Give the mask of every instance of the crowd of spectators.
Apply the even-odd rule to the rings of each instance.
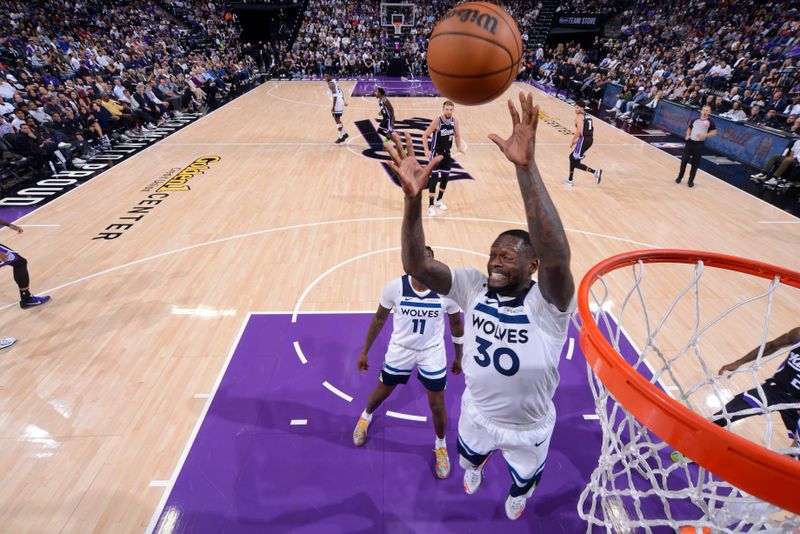
[[[800,14],[794,0],[776,0],[769,2],[742,3],[731,0],[678,0],[668,3],[655,0],[641,1],[624,13],[621,38],[597,40],[589,54],[576,45],[560,46],[547,51],[534,67],[540,80],[553,83],[560,88],[578,90],[584,97],[587,90],[597,97],[596,88],[611,81],[624,86],[615,107],[609,110],[630,121],[647,114],[644,108],[635,116],[634,110],[643,106],[652,109],[662,98],[695,107],[710,105],[713,113],[729,119],[798,134],[800,125]]]
[[[165,120],[188,111],[203,112],[218,105],[224,99],[237,93],[251,78],[253,60],[241,53],[237,38],[237,23],[231,14],[207,1],[173,0],[162,5],[174,12],[170,15],[156,3],[131,0],[6,0],[0,26],[0,146],[3,164],[27,169],[36,174],[48,173],[82,164],[97,153],[109,149],[118,141],[128,141],[133,136],[156,127]],[[194,19],[181,19],[180,9],[193,14]],[[196,47],[199,34],[207,47]]]
[[[340,77],[374,76],[387,74],[392,54],[391,47],[393,29],[381,26],[380,0],[347,3],[336,0],[311,0],[306,8],[298,36],[294,43],[281,42],[270,45],[267,70],[275,76],[296,78],[311,77],[321,77],[325,71]],[[434,0],[416,4],[415,22],[403,29],[404,35],[401,57],[405,74],[412,76],[428,75],[425,57],[428,42],[436,21],[457,3],[452,0]],[[541,4],[523,0],[507,0],[500,3],[517,22],[523,41],[527,42]]]

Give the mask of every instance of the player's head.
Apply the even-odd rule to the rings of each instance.
[[[575,102],[575,110],[576,114],[579,114],[584,113],[585,106],[585,102],[581,99],[577,99]]]
[[[434,253],[433,249],[429,246],[425,246],[426,256],[427,257],[433,259],[434,257]]]
[[[454,104],[451,100],[446,100],[443,104],[443,111],[444,117],[449,120],[452,116],[454,109]]]
[[[701,109],[701,118],[706,120],[709,116],[711,112],[711,107],[707,105],[704,105]]]
[[[332,80],[332,76],[329,72],[325,72],[327,73],[324,73],[323,77],[326,82],[328,82]]]
[[[503,232],[499,235],[491,246],[489,260],[487,266],[489,279],[488,284],[489,288],[502,295],[515,294],[529,285],[533,274],[538,269],[538,261],[531,240],[530,235],[527,231],[514,229]]]
[[[381,98],[385,96],[385,90],[381,87],[377,87],[375,90],[375,94],[376,98]]]

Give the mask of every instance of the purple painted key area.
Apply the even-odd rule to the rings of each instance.
[[[434,475],[434,435],[424,389],[414,374],[406,386],[399,386],[374,416],[365,446],[355,448],[351,433],[376,381],[392,326],[387,324],[370,353],[370,371],[360,374],[355,366],[372,314],[301,314],[293,325],[289,315],[252,315],[158,521],[176,524],[170,532],[190,533],[273,532],[319,533],[552,532],[577,533],[587,529],[576,513],[578,497],[597,462],[601,439],[599,422],[581,417],[594,411],[585,362],[577,342],[577,333],[571,325],[570,337],[575,339],[573,357],[560,360],[561,381],[555,397],[558,417],[543,477],[520,521],[508,521],[502,506],[512,480],[500,454],[490,458],[481,488],[475,495],[464,494],[456,446],[460,396],[464,387],[463,376],[449,375],[446,393],[449,420],[447,437],[452,469],[451,478],[439,481]],[[426,422],[404,420],[385,416],[386,410],[427,417]],[[326,381],[354,399],[350,403],[322,386]],[[309,363],[303,365],[292,344],[297,341]],[[306,425],[290,426],[291,420],[308,420]],[[452,361],[452,347],[448,342],[448,363]]]

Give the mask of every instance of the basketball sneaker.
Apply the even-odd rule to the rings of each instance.
[[[476,467],[470,467],[465,469],[465,472],[463,482],[464,491],[468,494],[474,494],[480,487],[482,480],[482,471],[483,465]]]
[[[567,180],[562,181],[563,184],[569,187],[573,187],[573,180],[571,180],[567,179]]]
[[[759,173],[751,175],[750,174],[750,178],[756,181],[760,181],[767,177],[766,176],[764,173],[759,172]]]
[[[35,307],[44,304],[50,300],[50,296],[31,296],[30,298],[20,301],[21,308],[25,309]]]
[[[6,348],[12,345],[17,342],[16,338],[10,337],[6,337],[8,338],[4,338],[0,339],[0,349]]]
[[[363,416],[360,417],[358,422],[353,433],[353,441],[356,446],[363,446],[366,440],[369,423]]]
[[[344,133],[344,135],[338,138],[335,142],[337,144],[343,143],[349,136],[347,133]]]
[[[596,183],[597,184],[599,184],[601,181],[602,170],[601,169],[597,169],[594,171],[594,175]]]
[[[509,494],[505,502],[505,509],[508,519],[515,520],[522,516],[527,500],[525,496],[514,497]]]
[[[449,477],[450,473],[450,465],[448,453],[446,447],[435,449],[434,450],[436,462],[436,474],[439,479],[445,479]]]
[[[433,205],[430,205],[428,209],[428,216],[431,217],[435,217],[436,215],[436,211]]]
[[[443,211],[445,211],[449,208],[440,200],[439,200],[435,202],[436,207]]]

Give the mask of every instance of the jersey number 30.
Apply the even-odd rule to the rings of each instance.
[[[476,363],[483,367],[487,367],[492,363],[498,372],[506,376],[513,376],[519,371],[519,358],[514,351],[506,347],[500,347],[495,350],[491,356],[487,350],[491,349],[492,343],[480,337],[476,336],[476,342],[480,356],[474,356]]]

